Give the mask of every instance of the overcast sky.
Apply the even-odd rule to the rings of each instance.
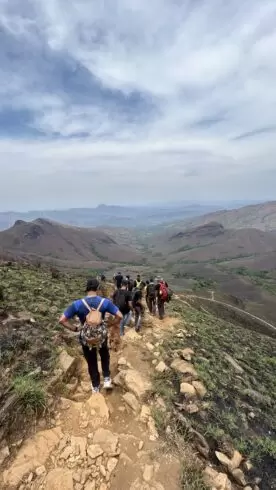
[[[101,0],[0,0],[0,210],[92,206],[101,202],[118,204],[187,199],[271,199],[276,197],[276,0]]]

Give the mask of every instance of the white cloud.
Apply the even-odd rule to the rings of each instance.
[[[276,5],[274,0],[255,0],[223,2],[219,0],[176,1],[162,0],[107,0],[103,2],[83,0],[29,0],[25,2],[2,0],[0,7],[0,122],[1,208],[22,206],[81,205],[90,202],[85,195],[94,180],[93,202],[113,200],[117,202],[130,200],[134,194],[126,190],[139,183],[138,200],[161,199],[165,193],[169,200],[181,198],[183,192],[190,198],[200,194],[199,187],[204,187],[202,194],[215,198],[242,198],[241,190],[250,198],[272,197],[276,182],[272,183],[270,170],[276,169],[275,152],[276,59],[275,54],[276,32]],[[242,185],[249,173],[255,184],[246,189]],[[80,189],[71,196],[65,191],[69,184]],[[13,171],[15,192],[11,194],[8,185]],[[261,167],[268,178],[260,179],[259,174]],[[108,190],[107,198],[102,194]]]

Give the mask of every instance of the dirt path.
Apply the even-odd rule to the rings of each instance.
[[[60,399],[51,428],[39,432],[23,443],[10,466],[4,473],[4,482],[2,488],[8,489],[17,488],[21,490],[147,490],[179,490],[180,465],[176,456],[166,453],[156,431],[153,419],[150,412],[150,401],[147,395],[151,387],[149,376],[150,371],[153,367],[149,345],[158,346],[163,334],[173,327],[177,320],[169,317],[162,322],[155,318],[149,329],[150,321],[148,316],[147,325],[141,337],[129,328],[122,343],[122,348],[119,354],[112,353],[112,374],[116,387],[112,393],[91,395],[91,389],[85,361],[80,357],[77,374],[67,386],[69,392]]]

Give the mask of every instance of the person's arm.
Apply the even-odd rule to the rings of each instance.
[[[78,328],[69,321],[77,314],[75,303],[72,303],[65,311],[61,316],[59,320],[59,324],[63,325],[64,327],[73,332],[77,332],[78,330]]]

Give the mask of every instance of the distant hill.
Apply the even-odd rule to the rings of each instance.
[[[190,219],[194,217],[220,209],[222,206],[210,204],[202,204],[176,203],[175,205],[169,204],[165,204],[158,206],[124,206],[100,205],[95,208],[77,208],[62,210],[51,210],[22,212],[6,212],[0,213],[0,230],[9,229],[17,220],[32,221],[41,218],[73,226],[90,227],[119,227],[124,228],[149,227],[184,219]]]
[[[230,258],[257,256],[261,256],[268,253],[276,251],[276,235],[271,233],[252,228],[233,230],[235,229],[226,229],[219,223],[215,222],[211,222],[207,224],[186,230],[176,232],[170,235],[168,229],[164,232],[163,236],[151,237],[151,242],[153,251],[164,254],[167,261],[187,261],[204,262],[212,260],[224,260]]]
[[[20,256],[35,256],[47,259],[55,260],[76,265],[93,265],[90,263],[134,263],[138,264],[142,262],[142,256],[130,247],[125,247],[118,244],[114,238],[100,229],[89,229],[63,225],[43,219],[38,219],[31,222],[26,222],[22,220],[18,220],[10,229],[0,232],[0,250]]]
[[[221,224],[226,228],[236,229],[245,228],[256,228],[265,231],[271,231],[276,232],[276,201],[246,206],[236,209],[226,210],[213,212],[205,215],[187,220],[184,217],[182,224],[187,228],[193,227],[206,224],[210,222],[215,221]],[[181,223],[175,223],[174,226],[179,227]]]

